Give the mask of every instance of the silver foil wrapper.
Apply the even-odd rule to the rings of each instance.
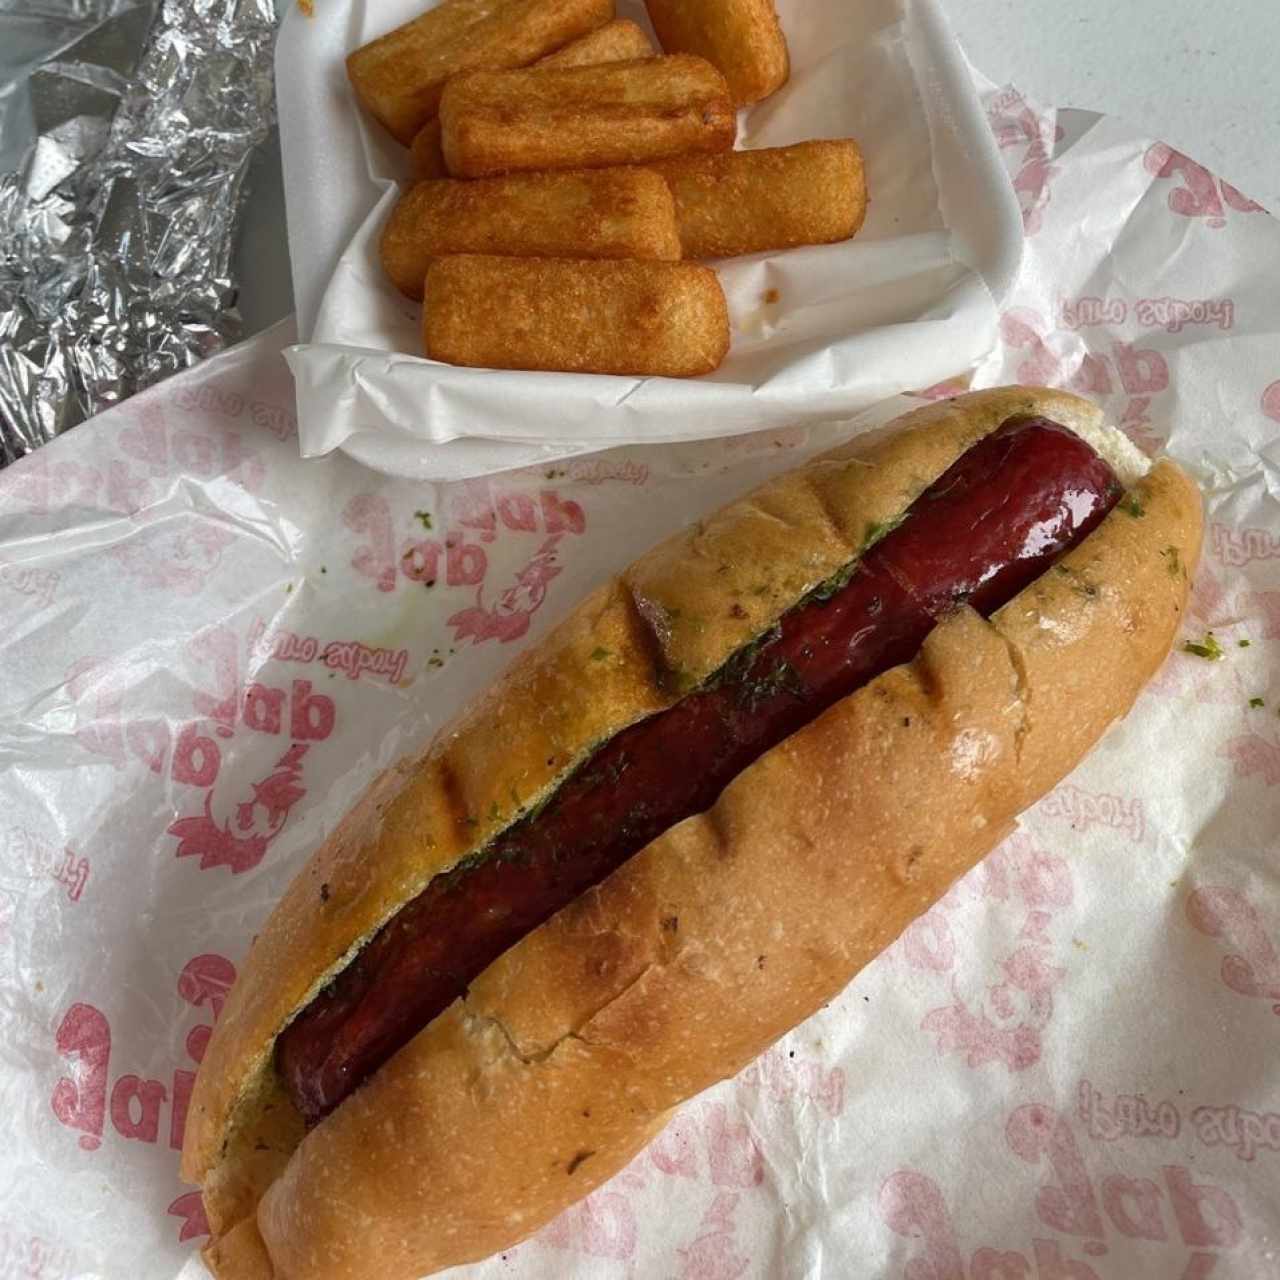
[[[276,25],[270,0],[0,0],[0,468],[109,405],[235,342],[241,330],[230,263],[249,161],[274,124],[272,59]]]

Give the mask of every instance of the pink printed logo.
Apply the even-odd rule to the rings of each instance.
[[[678,1248],[677,1253],[681,1260],[680,1280],[736,1280],[745,1273],[750,1263],[750,1257],[739,1249],[735,1237],[736,1226],[734,1216],[740,1197],[737,1193],[720,1191],[703,1216],[698,1229],[699,1233],[689,1245]]]
[[[638,1237],[637,1218],[631,1202],[618,1191],[606,1188],[597,1191],[561,1214],[537,1235],[536,1239],[551,1247],[585,1254],[592,1257],[623,1261],[634,1257]]]
[[[39,1236],[33,1235],[24,1227],[0,1221],[0,1275],[7,1280],[60,1280],[71,1272],[72,1256],[66,1245],[54,1244]]]
[[[270,843],[284,827],[292,808],[307,792],[301,781],[301,763],[308,750],[307,745],[294,743],[277,762],[266,779],[250,784],[250,797],[235,804],[233,814],[221,820],[214,817],[214,792],[206,792],[203,814],[180,819],[168,827],[168,833],[178,838],[177,857],[199,856],[201,870],[225,865],[238,874],[256,867],[262,860]]]
[[[352,498],[342,513],[345,526],[365,538],[349,561],[356,573],[374,582],[380,592],[394,591],[401,578],[424,587],[480,587],[489,573],[490,559],[484,545],[495,541],[500,531],[543,535],[542,554],[563,535],[582,535],[586,528],[586,515],[578,502],[561,498],[554,489],[544,489],[535,494],[492,489],[489,485],[476,482],[451,489],[443,514],[419,510],[413,517],[429,533],[442,523],[449,532],[424,538],[415,535],[402,541],[398,552],[391,506],[382,495],[363,494]],[[631,481],[643,484],[648,471]]]
[[[89,876],[89,864],[87,858],[81,857],[77,858],[73,851],[69,848],[64,851],[64,861],[53,873],[53,878],[65,887],[70,901],[79,902]]]
[[[1242,893],[1228,887],[1204,887],[1189,894],[1185,908],[1188,921],[1194,929],[1232,949],[1222,960],[1220,970],[1221,981],[1236,994],[1272,1001],[1272,1012],[1280,1016],[1280,959],[1258,910]]]
[[[1094,826],[1102,826],[1122,832],[1135,843],[1142,841],[1145,823],[1143,803],[1139,798],[1089,791],[1069,783],[1063,783],[1038,805],[1039,813],[1066,821],[1073,830],[1082,831]]]
[[[943,400],[966,393],[970,389],[968,377],[959,377],[942,381],[931,386],[912,393],[915,397],[931,401]]]
[[[1020,384],[1060,386],[1093,398],[1123,395],[1127,398],[1115,413],[1120,426],[1140,448],[1149,453],[1158,452],[1163,440],[1152,425],[1149,414],[1152,399],[1170,387],[1168,363],[1159,351],[1116,340],[1111,343],[1109,355],[1088,351],[1075,333],[1052,330],[1039,313],[1029,308],[1012,308],[1000,318],[1000,332],[1006,347],[1026,354],[1015,370],[1015,377]],[[1071,355],[1060,352],[1059,347],[1075,348]]]
[[[1074,331],[1087,327],[1111,326],[1116,328],[1127,320],[1129,308],[1127,301],[1122,298],[1105,298],[1089,295],[1074,300],[1067,298],[1062,299],[1060,305],[1060,322],[1063,328]]]
[[[297,423],[295,414],[290,408],[263,401],[253,401],[249,407],[251,419],[254,425],[267,431],[278,440],[283,441],[297,436]]]
[[[1249,199],[1228,183],[1217,179],[1205,168],[1164,143],[1156,143],[1148,149],[1144,157],[1146,171],[1160,179],[1180,179],[1182,184],[1169,193],[1167,203],[1171,211],[1183,217],[1204,219],[1207,226],[1217,229],[1225,228],[1227,220],[1225,207],[1244,214],[1265,212],[1262,206]]]
[[[1260,1113],[1231,1104],[1224,1106],[1198,1106],[1191,1114],[1191,1120],[1200,1141],[1208,1146],[1221,1146],[1230,1150],[1243,1162],[1252,1162],[1259,1150],[1280,1151],[1280,1114],[1272,1112]]]
[[[1234,736],[1218,747],[1216,754],[1231,760],[1235,776],[1242,778],[1258,777],[1268,788],[1280,784],[1280,743],[1256,733],[1248,733]]]
[[[1155,1181],[1112,1174],[1102,1180],[1100,1197],[1091,1181],[1082,1155],[1068,1123],[1051,1108],[1037,1103],[1017,1107],[1008,1120],[1005,1137],[1012,1152],[1033,1167],[1047,1162],[1051,1177],[1036,1192],[1036,1214],[1042,1224],[1064,1234],[1099,1238],[1086,1240],[1083,1251],[1096,1257],[1106,1253],[1104,1212],[1113,1227],[1129,1238],[1161,1242],[1171,1239],[1162,1211],[1163,1192]],[[1167,1165],[1162,1170],[1174,1218],[1186,1246],[1232,1248],[1243,1238],[1243,1223],[1238,1209],[1230,1195],[1217,1186],[1194,1183],[1185,1167]]]
[[[355,681],[365,674],[384,679],[391,685],[398,684],[404,675],[409,661],[409,651],[404,648],[394,650],[382,647],[371,647],[359,641],[351,640],[325,642],[314,636],[297,634],[286,629],[274,629],[268,632],[262,619],[257,619],[250,631],[247,646],[250,657],[259,662],[273,660],[307,664],[320,661],[328,670],[340,670],[351,680]]]
[[[33,598],[39,607],[46,607],[51,605],[60,582],[60,575],[56,572],[19,565],[0,559],[0,585],[18,594]]]
[[[198,733],[195,724],[186,727],[175,751],[175,770],[181,764],[181,781],[206,789],[201,814],[176,820],[167,831],[178,838],[177,857],[199,856],[201,870],[226,865],[236,874],[256,867],[284,826],[293,808],[307,793],[302,781],[302,763],[311,745],[326,740],[333,732],[336,716],[334,699],[315,690],[310,680],[293,679],[286,688],[256,682],[241,684],[237,636],[226,628],[215,627],[193,638],[191,651],[212,669],[214,690],[197,690],[192,697],[196,712],[213,724],[213,735]],[[222,753],[216,739],[231,737],[238,725],[263,739],[274,740],[283,751],[257,780],[245,782],[241,770],[230,796],[218,792]],[[161,755],[152,766],[158,773],[164,764]]]
[[[1086,1079],[1079,1082],[1077,1100],[1077,1113],[1089,1136],[1095,1140],[1114,1141],[1123,1137],[1156,1137],[1168,1140],[1176,1138],[1181,1130],[1181,1117],[1175,1104],[1167,1098],[1153,1105],[1142,1095],[1118,1095],[1108,1103],[1101,1091]]]
[[[1068,1123],[1049,1106],[1030,1104],[1018,1107],[1008,1118],[1004,1137],[1011,1155],[1033,1167],[1048,1166],[1048,1179],[1034,1190],[1031,1248],[1025,1252],[998,1245],[979,1246],[967,1258],[941,1188],[934,1179],[915,1169],[898,1169],[881,1186],[878,1210],[892,1232],[913,1242],[915,1252],[903,1271],[904,1280],[1089,1280],[1102,1280],[1090,1263],[1072,1256],[1054,1235],[1074,1238],[1065,1242],[1089,1257],[1102,1257],[1110,1251],[1109,1234],[1114,1232],[1131,1247],[1182,1246],[1192,1251],[1180,1272],[1182,1280],[1204,1280],[1213,1274],[1220,1255],[1211,1250],[1232,1249],[1243,1239],[1243,1221],[1234,1199],[1221,1187],[1194,1181],[1185,1166],[1165,1165],[1159,1169],[1161,1181],[1111,1172],[1096,1187]],[[1172,1277],[1180,1273],[1170,1267],[1164,1273]]]
[[[1239,568],[1253,561],[1280,558],[1280,533],[1266,527],[1248,527],[1235,529],[1216,521],[1210,524],[1210,538],[1212,553],[1217,560],[1226,567]]]
[[[714,1187],[742,1190],[760,1185],[764,1178],[763,1158],[749,1126],[733,1123],[724,1104],[716,1102],[686,1107],[678,1112],[666,1129],[654,1140],[645,1154],[649,1163],[662,1174],[692,1180],[700,1179],[703,1164],[699,1157],[699,1148],[705,1153],[707,1174]],[[630,1167],[634,1170],[643,1167],[638,1160]]]
[[[182,1224],[179,1230],[178,1241],[184,1243],[210,1234],[210,1227],[205,1213],[202,1196],[199,1191],[189,1191],[178,1196],[167,1207],[166,1214],[180,1218]]]
[[[1235,304],[1232,298],[1187,299],[1168,296],[1139,298],[1132,306],[1133,319],[1145,328],[1161,328],[1173,335],[1189,325],[1203,325],[1229,331],[1235,324]],[[1078,330],[1087,327],[1106,326],[1117,327],[1125,323],[1131,313],[1128,301],[1118,297],[1101,298],[1090,295],[1073,300],[1063,299],[1061,305],[1061,323],[1065,329]]]
[[[186,596],[197,596],[205,587],[210,574],[218,567],[223,551],[235,540],[230,531],[215,525],[198,522],[193,530],[190,526],[192,518],[178,518],[175,529],[170,521],[146,525],[121,542],[109,548],[108,553],[126,575],[143,586]]]
[[[563,571],[556,563],[556,551],[561,535],[556,534],[547,539],[531,559],[517,572],[514,583],[503,592],[492,606],[485,605],[483,584],[477,587],[475,604],[450,616],[448,622],[458,643],[470,638],[476,645],[495,638],[501,643],[509,643],[524,636],[528,630],[533,616],[545,601],[548,584]]]
[[[73,1074],[56,1082],[51,1101],[53,1112],[64,1126],[81,1131],[79,1146],[88,1152],[100,1146],[106,1112],[107,1070],[111,1046],[110,1028],[105,1016],[93,1006],[76,1003],[67,1010],[56,1032],[55,1043],[58,1054],[73,1059]]]
[[[265,477],[265,466],[256,451],[244,449],[241,435],[234,431],[202,432],[170,428],[158,399],[149,395],[140,406],[138,425],[123,428],[116,437],[119,449],[131,459],[145,465],[151,476],[159,478],[174,472],[207,481],[225,475],[248,490],[257,492]],[[227,393],[208,385],[196,390],[179,388],[173,400],[179,407],[217,413],[230,418],[240,416],[244,407],[243,397],[237,392]]]
[[[1119,1095],[1109,1101],[1087,1080],[1081,1080],[1078,1091],[1077,1113],[1091,1139],[1109,1142],[1122,1138],[1153,1138],[1166,1141],[1176,1139],[1183,1130],[1182,1117],[1177,1105],[1169,1098],[1151,1104],[1143,1094]],[[1241,1161],[1252,1162],[1260,1150],[1280,1151],[1280,1114],[1269,1112],[1260,1113],[1232,1103],[1224,1105],[1198,1105],[1190,1112],[1192,1135],[1205,1146],[1227,1148]]]
[[[90,1005],[79,1003],[70,1006],[56,1031],[55,1042],[58,1053],[71,1063],[71,1074],[57,1081],[50,1101],[55,1115],[64,1126],[80,1132],[79,1145],[85,1152],[99,1149],[109,1115],[113,1131],[123,1140],[154,1144],[160,1140],[164,1105],[170,1103],[167,1139],[170,1150],[181,1151],[196,1072],[182,1066],[173,1070],[170,1088],[164,1081],[125,1074],[110,1082],[111,1030],[105,1014]],[[218,954],[201,954],[189,961],[180,972],[175,989],[185,1003],[198,1009],[207,1008],[216,1021],[237,972],[231,962]],[[178,1238],[181,1243],[209,1233],[198,1192],[184,1192],[171,1202],[165,1212],[182,1220]],[[201,1022],[189,1030],[184,1046],[193,1065],[203,1060],[213,1025]]]
[[[1000,959],[981,997],[967,999],[954,976],[951,980],[952,1003],[927,1013],[920,1026],[935,1037],[938,1053],[962,1053],[968,1066],[975,1068],[997,1061],[1013,1072],[1025,1070],[1040,1060],[1043,1034],[1053,1014],[1053,991],[1067,971],[1051,963],[1052,943],[1047,931],[1054,913],[1071,905],[1073,893],[1069,868],[1062,859],[1038,849],[1025,834],[1017,833],[989,856],[976,877],[967,877],[959,889],[1001,902],[1019,901],[1026,914],[1012,950]],[[946,914],[957,900],[950,894],[903,934],[904,955],[912,967],[941,974],[954,969],[956,947]]]
[[[1280,379],[1268,385],[1261,398],[1261,409],[1265,416],[1276,422],[1280,422]]]
[[[1014,188],[1022,210],[1024,229],[1028,237],[1041,230],[1050,195],[1051,183],[1060,170],[1049,162],[1052,149],[1064,131],[1051,125],[1049,119],[1037,115],[1022,95],[1015,90],[1007,89],[996,96],[988,108],[988,120],[1001,150],[1022,151],[1011,167]]]
[[[638,1237],[638,1220],[632,1196],[649,1186],[654,1174],[692,1184],[711,1183],[711,1200],[692,1238],[676,1248],[680,1263],[679,1280],[736,1280],[749,1260],[736,1245],[734,1215],[743,1194],[761,1186],[765,1177],[763,1156],[749,1125],[736,1122],[723,1102],[695,1103],[680,1110],[655,1141],[607,1184],[557,1218],[534,1237],[540,1244],[597,1258],[628,1262],[634,1258]],[[593,1156],[592,1151],[573,1156],[569,1177]],[[687,1187],[680,1193],[686,1197],[694,1188]]]
[[[816,1104],[820,1110],[833,1119],[841,1115],[845,1105],[846,1079],[843,1069],[838,1066],[828,1069],[815,1060],[797,1060],[793,1052],[789,1054],[776,1046],[765,1053],[739,1075],[738,1082],[741,1087],[759,1091],[775,1102],[797,1100],[803,1103]]]
[[[42,840],[34,833],[23,827],[12,827],[0,832],[0,866],[7,862],[13,870],[20,870],[28,877],[35,878],[47,875],[64,888],[70,903],[79,903],[87,884],[91,867],[87,858],[78,856],[69,846],[57,851]],[[0,911],[0,923],[7,917]],[[7,899],[0,895],[0,904]]]
[[[647,483],[650,475],[649,467],[629,459],[621,461],[597,458],[570,463],[568,470],[570,479],[577,484],[598,485],[611,481],[641,487]]]

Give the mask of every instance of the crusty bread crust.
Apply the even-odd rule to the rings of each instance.
[[[735,1071],[836,991],[1008,830],[1016,814],[1061,778],[1131,702],[1172,644],[1199,548],[1201,518],[1197,489],[1172,463],[1161,462],[1136,487],[1139,518],[1124,503],[1093,535],[988,623],[965,611],[936,628],[920,657],[845,700],[745,771],[709,814],[682,823],[497,961],[470,990],[294,1149],[301,1126],[275,1081],[270,1052],[280,1029],[404,901],[546,794],[596,743],[670,703],[846,562],[966,448],[1015,413],[1041,413],[1096,435],[1098,410],[1066,393],[1013,388],[962,397],[908,414],[887,441],[847,445],[775,481],[665,543],[585,601],[421,758],[378,779],[290,888],[256,942],[209,1045],[189,1111],[183,1176],[203,1183],[215,1239],[259,1206],[259,1224],[279,1275],[317,1280],[359,1275],[375,1253],[385,1275],[410,1275],[480,1257],[525,1235],[623,1165],[680,1101]]]

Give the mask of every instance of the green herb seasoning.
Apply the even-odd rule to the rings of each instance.
[[[1211,661],[1220,661],[1226,656],[1220,644],[1212,632],[1208,632],[1203,642],[1186,641],[1182,646],[1183,652]]]
[[[861,549],[864,554],[891,533],[903,524],[908,517],[905,511],[901,514],[882,522],[871,522],[867,525]]]
[[[418,510],[414,512],[414,519],[420,522],[424,530],[428,531],[432,530],[432,516],[428,511],[422,510]]]

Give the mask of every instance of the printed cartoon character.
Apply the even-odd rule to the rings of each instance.
[[[1228,886],[1201,887],[1190,894],[1185,905],[1187,920],[1194,929],[1232,949],[1221,960],[1220,977],[1225,986],[1238,994],[1273,1002],[1273,1012],[1280,1014],[1280,959],[1259,909],[1242,893]]]
[[[1032,236],[1040,229],[1050,197],[1050,186],[1059,169],[1050,163],[1049,142],[1060,140],[1064,133],[1061,128],[1051,129],[1020,96],[1002,95],[987,115],[1000,149],[1025,147],[1021,163],[1013,178],[1013,187],[1020,203],[1026,235]]]
[[[545,601],[548,584],[563,571],[556,563],[557,546],[562,535],[557,534],[548,538],[530,560],[517,572],[514,584],[506,589],[492,608],[484,606],[483,585],[477,588],[476,604],[451,616],[448,620],[457,640],[472,639],[477,645],[493,638],[507,644],[525,635],[529,628],[532,617]]]
[[[270,774],[233,799],[216,799],[213,788],[206,793],[203,814],[174,821],[167,831],[179,839],[176,857],[199,856],[201,870],[219,866],[228,866],[234,874],[249,870],[261,862],[270,843],[284,826],[292,806],[306,794],[306,788],[301,783],[301,762],[308,749],[306,744],[294,744],[275,764]]]
[[[1035,1064],[1042,1054],[1042,1033],[1053,1013],[1053,987],[1064,978],[1066,970],[1047,963],[1043,954],[1033,946],[1021,947],[998,964],[999,977],[987,987],[976,1011],[970,1008],[953,983],[954,1004],[928,1013],[921,1027],[935,1036],[939,1053],[963,1052],[970,1068],[1001,1061],[1010,1071],[1021,1071]]]
[[[1026,912],[1012,951],[996,961],[979,998],[973,1003],[961,994],[956,976],[950,979],[952,1003],[927,1013],[921,1028],[935,1037],[939,1053],[962,1052],[971,1068],[999,1061],[1011,1071],[1022,1071],[1040,1060],[1043,1034],[1054,1012],[1053,991],[1067,971],[1050,963],[1051,941],[1047,931],[1054,912],[1071,904],[1073,893],[1069,869],[1062,859],[1035,846],[1025,833],[1016,833],[989,856],[977,873],[968,877],[904,936],[904,952],[912,967],[941,973],[953,969],[957,947],[945,912],[956,907],[966,894],[1000,902],[1021,902]]]
[[[130,578],[146,587],[168,591],[185,596],[194,596],[200,593],[219,561],[224,550],[234,539],[234,535],[224,528],[191,518],[181,518],[175,521],[164,521],[142,527],[124,541],[109,548],[108,553]]]

